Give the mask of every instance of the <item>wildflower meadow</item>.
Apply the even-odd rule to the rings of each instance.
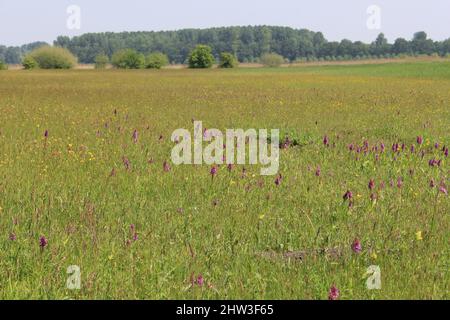
[[[0,73],[0,299],[428,299],[449,299],[450,186],[448,150],[450,146],[450,63],[443,61],[343,66],[315,66],[197,70],[180,69],[146,70],[53,70],[11,71]],[[280,129],[279,166],[275,175],[260,175],[261,164],[173,164],[170,153],[178,141],[170,139],[176,129],[185,128],[193,134],[195,121],[202,121],[204,128]]]

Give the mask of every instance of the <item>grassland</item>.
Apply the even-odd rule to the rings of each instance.
[[[450,63],[444,62],[390,65],[328,66],[271,69],[123,71],[110,70],[38,71],[0,71],[0,298],[19,299],[159,299],[163,298],[198,299],[327,299],[329,288],[334,284],[340,291],[340,299],[449,298],[449,198],[445,193],[449,186],[449,161],[443,152],[450,144]],[[222,165],[213,180],[208,166],[173,166],[165,173],[163,163],[170,160],[171,132],[179,127],[193,131],[192,119],[202,120],[207,128],[277,128],[302,143],[281,151],[280,169],[283,179],[279,187],[274,183],[275,177],[261,177],[256,166],[235,166],[231,172]],[[382,290],[366,289],[366,270],[372,264],[381,268]],[[81,267],[81,290],[66,289],[67,269],[71,264]],[[359,254],[350,248],[355,238],[359,239],[363,250]],[[350,200],[342,199],[348,189],[354,194]],[[137,143],[131,138],[135,129],[138,133]],[[367,186],[372,178],[375,184],[371,191]]]

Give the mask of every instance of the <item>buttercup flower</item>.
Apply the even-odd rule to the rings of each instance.
[[[423,240],[422,231],[417,231],[415,235],[416,235],[416,240],[419,241]]]

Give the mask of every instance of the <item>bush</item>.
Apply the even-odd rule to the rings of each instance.
[[[24,69],[29,70],[38,68],[39,66],[37,62],[31,55],[26,55],[22,61],[22,64],[24,68]]]
[[[126,49],[115,52],[112,57],[111,62],[114,67],[122,69],[140,69],[144,67],[145,63],[145,56],[132,49]]]
[[[211,68],[215,60],[210,47],[206,45],[197,45],[195,49],[191,51],[190,56],[189,54],[188,62],[189,68]]]
[[[264,66],[269,67],[278,67],[284,62],[284,58],[280,55],[275,53],[266,53],[268,54],[263,54],[260,59],[260,61]]]
[[[0,61],[0,70],[6,70],[7,69],[7,65],[1,60]]]
[[[69,51],[67,49],[59,47],[44,46],[38,48],[34,50],[27,56],[29,61],[34,60],[39,68],[46,69],[71,69],[76,65],[77,61],[76,57]]]
[[[234,68],[238,65],[238,61],[236,57],[233,54],[226,52],[222,53],[221,52],[220,59],[219,67],[222,68]]]
[[[107,55],[103,54],[100,54],[95,57],[95,69],[105,69],[109,62],[109,58]]]
[[[169,64],[169,60],[167,56],[164,54],[160,52],[156,52],[149,54],[146,58],[145,67],[149,69],[160,69],[165,66]]]

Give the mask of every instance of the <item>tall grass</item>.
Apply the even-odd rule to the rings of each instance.
[[[179,298],[184,299],[216,298],[223,299],[327,299],[332,284],[340,289],[340,299],[448,298],[449,197],[440,189],[449,184],[449,167],[444,146],[449,147],[450,91],[448,77],[423,77],[367,76],[378,72],[375,66],[356,70],[341,68],[342,72],[305,73],[299,69],[222,70],[98,71],[63,71],[4,72],[0,78],[0,249],[0,298],[149,299]],[[193,131],[192,119],[202,120],[206,128],[276,128],[302,143],[282,150],[280,162],[281,184],[275,184],[275,177],[261,177],[257,166],[220,166],[213,180],[208,165],[176,166],[170,163],[171,133],[179,127]],[[380,266],[382,290],[367,290],[367,268],[372,265]],[[81,290],[67,290],[67,267],[78,265],[81,271]],[[361,252],[354,250],[355,238],[361,243]],[[164,161],[170,164],[170,170],[163,170]],[[353,198],[342,198],[349,190]]]

